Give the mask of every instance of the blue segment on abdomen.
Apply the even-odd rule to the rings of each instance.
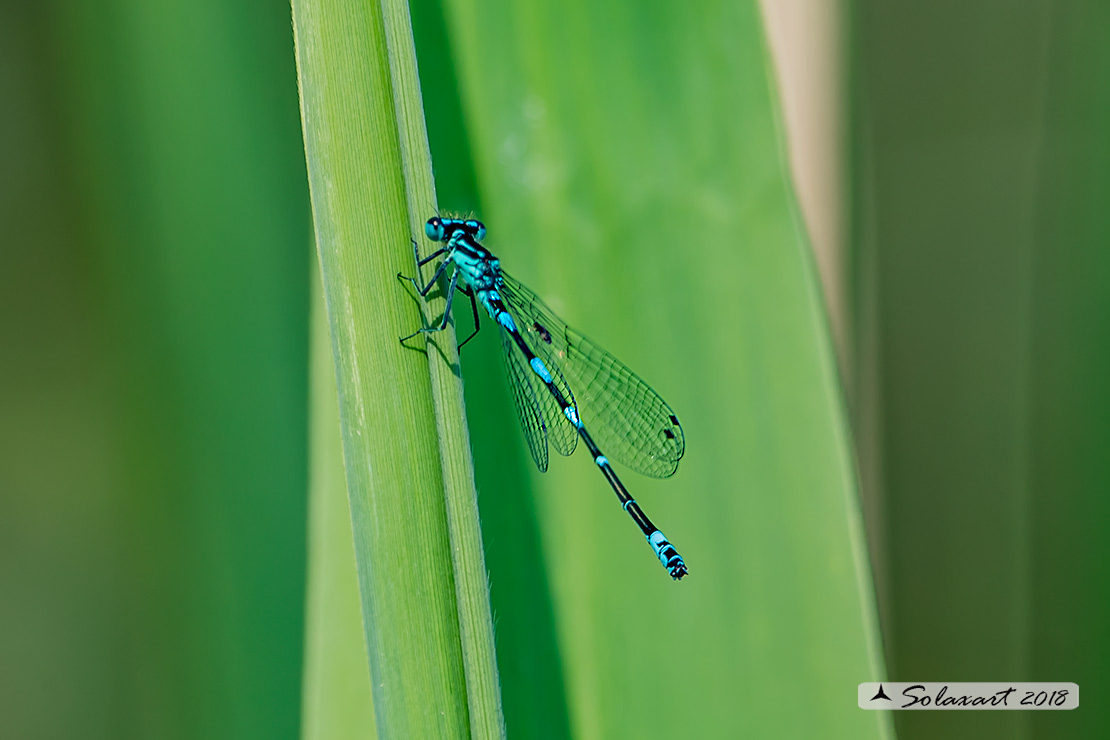
[[[538,357],[533,357],[530,363],[537,375],[547,383],[553,382],[551,376],[541,359]]]
[[[666,566],[667,562],[663,552],[666,547],[670,544],[660,530],[657,530],[648,536],[648,541],[660,559],[663,565]]]
[[[510,314],[506,311],[501,311],[497,316],[497,321],[509,331],[512,332],[516,332],[517,328]]]

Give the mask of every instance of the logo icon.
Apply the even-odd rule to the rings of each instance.
[[[892,701],[889,696],[885,694],[882,683],[880,682],[878,692],[870,699],[873,701],[880,699],[888,701]]]

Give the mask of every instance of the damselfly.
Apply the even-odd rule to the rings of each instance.
[[[684,452],[684,434],[677,418],[661,397],[621,362],[558,318],[535,294],[500,268],[499,260],[480,243],[487,229],[478,220],[432,217],[425,224],[427,238],[446,245],[422,259],[415,240],[413,244],[417,263],[421,266],[443,255],[443,260],[426,286],[401,274],[425,297],[450,264],[455,266],[447,289],[445,314],[435,327],[421,329],[402,339],[402,343],[423,332],[443,331],[449,322],[452,299],[457,288],[471,300],[475,329],[458,347],[475,337],[480,327],[478,302],[499,326],[504,360],[520,421],[532,457],[541,472],[548,468],[548,444],[563,456],[572,454],[580,437],[594,461],[671,576],[677,580],[688,574],[685,563],[674,547],[654,525],[624,487],[598,443],[618,461],[647,476],[663,478],[673,475]]]

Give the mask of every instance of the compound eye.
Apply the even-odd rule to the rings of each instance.
[[[445,237],[445,229],[442,220],[438,217],[432,217],[426,222],[425,231],[428,238],[434,241],[443,241]]]
[[[478,240],[482,240],[486,234],[486,230],[484,224],[477,220],[473,220],[466,221],[466,227],[473,235]]]

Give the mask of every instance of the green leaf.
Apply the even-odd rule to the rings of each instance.
[[[500,377],[495,331],[472,341],[463,357],[493,592],[508,730],[527,737],[760,736],[882,737],[890,731],[886,717],[859,711],[850,697],[857,683],[884,675],[848,430],[808,247],[787,178],[769,66],[756,4],[531,3],[460,0],[446,3],[446,20],[469,146],[465,152],[433,144],[437,171],[464,172],[472,157],[491,247],[508,270],[539,291],[554,309],[627,362],[669,400],[686,429],[688,452],[673,480],[655,481],[621,472],[639,502],[684,555],[692,573],[680,583],[671,582],[588,459],[555,460],[546,476],[523,472],[529,463]],[[428,101],[452,100],[434,80],[424,80]]]
[[[311,438],[309,506],[308,567],[301,740],[323,740],[376,737],[369,668],[365,654],[357,572],[355,566],[350,509],[347,502],[337,404],[337,392],[322,291],[317,288],[313,308],[311,360]]]
[[[403,346],[396,338],[428,323],[443,310],[443,300],[420,301],[397,275],[415,271],[410,236],[422,232],[423,210],[435,202],[406,3],[313,2],[293,3],[304,134],[314,218],[336,372],[346,474],[378,734],[401,737],[499,737],[503,736],[492,627],[473,476],[453,331],[421,336]],[[427,340],[426,354],[413,348]]]

